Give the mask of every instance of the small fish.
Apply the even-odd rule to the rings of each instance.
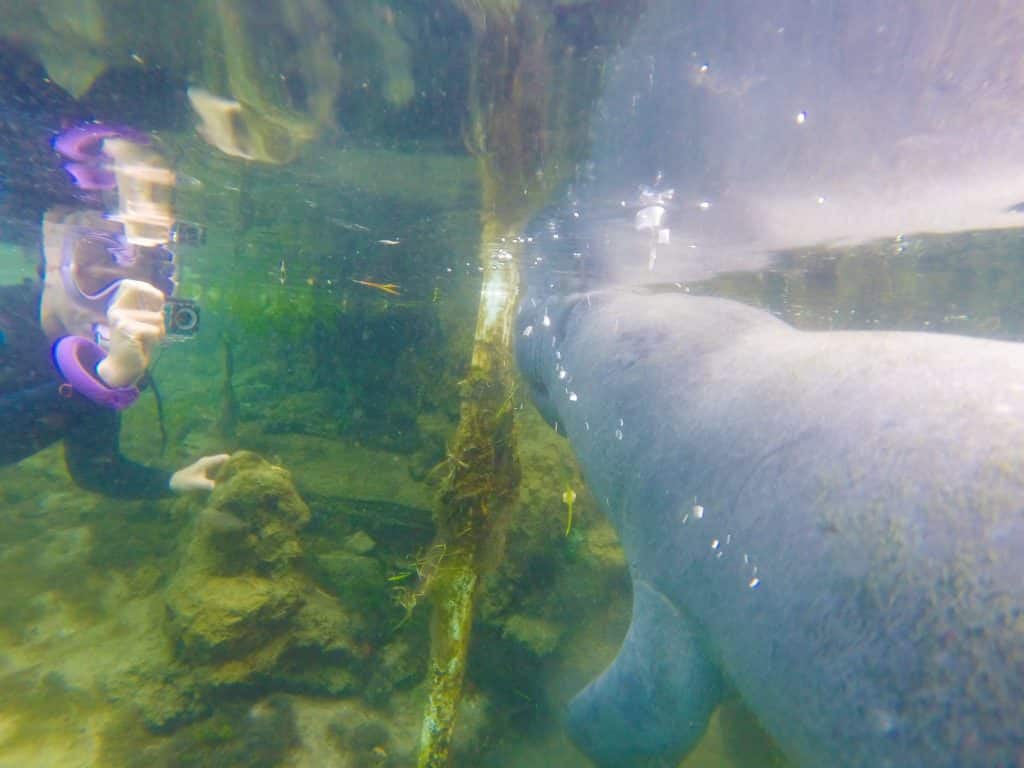
[[[400,286],[390,283],[382,283],[366,280],[352,279],[353,283],[376,289],[388,294],[397,296],[400,295]]]
[[[370,228],[360,224],[343,220],[335,217],[328,217],[328,220],[333,224],[342,228],[355,231],[369,232]]]
[[[379,239],[376,243],[388,246],[397,246],[402,242],[398,239]]]

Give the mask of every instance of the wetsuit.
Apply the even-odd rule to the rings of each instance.
[[[0,457],[0,465],[18,462],[63,438],[67,468],[77,484],[84,488],[110,496],[126,498],[155,498],[172,495],[169,487],[170,473],[130,461],[119,452],[120,415],[114,410],[94,403],[71,390],[59,375],[51,358],[51,345],[38,324],[40,288],[28,282],[14,286],[0,286]]]
[[[0,40],[0,240],[34,246],[39,240],[39,225],[44,210],[55,204],[75,204],[80,198],[52,147],[53,137],[62,130],[88,118],[88,114],[65,92],[48,78],[45,70],[22,49],[7,41]]]

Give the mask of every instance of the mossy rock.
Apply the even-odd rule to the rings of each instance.
[[[544,619],[517,614],[510,617],[503,622],[503,635],[514,640],[538,657],[545,657],[555,650],[564,630],[555,624]]]
[[[602,519],[598,523],[587,529],[585,537],[585,550],[587,557],[596,569],[616,575],[625,570],[626,566],[625,556],[615,531],[608,522]]]
[[[251,572],[263,575],[287,571],[301,554],[298,532],[310,519],[309,509],[297,492],[287,471],[267,462],[255,454],[240,451],[232,456],[217,477],[217,485],[204,509],[197,515],[195,524],[190,531],[186,566],[189,570],[226,576],[232,576]]]
[[[237,517],[253,525],[262,526],[271,523],[297,531],[309,521],[309,509],[295,490],[289,471],[269,463],[256,454],[245,451],[234,453],[217,476],[217,485],[210,497],[208,506]]]
[[[394,691],[411,687],[420,681],[424,676],[427,664],[427,646],[417,647],[405,640],[398,640],[384,646],[378,654],[377,666],[364,692],[364,697],[371,705],[380,706],[388,700]]]
[[[331,593],[338,595],[341,600],[347,604],[367,610],[378,611],[382,605],[388,605],[387,584],[384,568],[377,559],[343,550],[336,550],[316,556],[315,561],[320,580]]]
[[[164,594],[169,617],[168,623],[178,662],[190,669],[199,690],[238,684],[251,684],[330,695],[351,692],[359,675],[356,637],[364,631],[360,617],[349,614],[336,599],[321,590],[298,566],[301,547],[297,530],[308,521],[309,511],[292,484],[288,472],[244,451],[233,456],[219,475],[218,484],[207,505],[196,516],[195,524],[188,528],[182,563]],[[357,560],[364,583],[384,582],[381,566],[374,559],[346,553]],[[348,579],[346,589],[365,589]]]
[[[176,587],[169,596],[168,605],[183,659],[189,663],[202,664],[223,660],[251,652],[269,642],[298,610],[302,601],[295,584],[289,581],[278,581],[252,576],[210,577],[200,581],[191,579]]]
[[[365,631],[364,624],[358,616],[349,613],[331,596],[310,585],[303,593],[303,603],[293,620],[292,639],[293,646],[300,649],[314,649],[319,653],[332,655],[336,660],[339,655],[350,658],[360,655],[354,638]]]

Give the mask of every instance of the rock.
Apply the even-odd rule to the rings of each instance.
[[[48,572],[60,572],[69,567],[78,567],[80,563],[86,559],[92,547],[92,532],[89,527],[84,525],[53,531],[49,539],[38,555],[38,568]]]
[[[480,691],[472,691],[464,694],[459,702],[457,726],[452,743],[453,765],[482,765],[481,756],[487,744],[493,740],[495,724],[493,708],[490,698]]]
[[[373,766],[394,765],[393,761],[389,762],[392,738],[390,729],[385,722],[377,718],[370,716],[350,722],[342,718],[337,718],[329,723],[327,727],[328,737],[340,753],[348,755],[350,759],[350,764],[360,766]]]
[[[617,536],[611,525],[602,518],[586,531],[585,542],[586,553],[597,568],[616,574],[623,572],[626,567],[625,557]]]
[[[360,530],[347,537],[344,542],[345,549],[357,555],[367,555],[375,548],[376,544],[374,540],[365,532]]]
[[[364,696],[369,703],[375,706],[384,704],[395,690],[409,687],[417,683],[424,675],[427,660],[425,647],[417,651],[410,642],[400,640],[384,645],[377,656],[377,666],[365,690]]]
[[[169,628],[178,661],[191,670],[199,689],[228,684],[254,683],[333,695],[350,692],[358,680],[353,668],[361,624],[335,599],[321,590],[298,566],[302,548],[298,532],[309,519],[309,510],[297,493],[287,472],[250,453],[243,452],[233,455],[219,475],[216,488],[188,531],[182,564],[165,591]],[[379,563],[371,558],[342,553],[358,562],[339,566],[350,586],[361,578],[368,583],[384,580]]]
[[[130,768],[169,768],[188,765],[249,766],[256,768],[271,768],[286,763],[289,754],[298,744],[298,735],[291,703],[287,697],[275,695],[261,701],[246,709],[222,705],[213,716],[180,729],[153,748],[140,754],[128,755],[122,764]]]
[[[170,597],[172,620],[183,658],[190,663],[206,664],[249,653],[267,644],[299,609],[302,599],[295,584],[287,581],[276,581],[249,575],[242,575],[228,578],[213,576],[185,580]]]
[[[338,596],[346,604],[358,609],[376,612],[383,606],[389,605],[387,593],[387,582],[382,564],[374,558],[336,550],[319,555],[315,559],[321,578],[327,589]]]
[[[546,620],[520,614],[516,614],[505,620],[503,624],[503,635],[514,640],[538,657],[543,657],[551,653],[557,646],[563,632],[562,628]]]

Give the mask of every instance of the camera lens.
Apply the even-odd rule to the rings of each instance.
[[[166,329],[170,341],[181,340],[191,337],[198,333],[200,324],[200,306],[192,300],[171,297],[167,300],[164,306],[164,314]]]
[[[177,332],[184,333],[190,333],[196,331],[199,321],[199,317],[194,308],[186,306],[180,306],[175,309],[172,319],[172,326]]]

